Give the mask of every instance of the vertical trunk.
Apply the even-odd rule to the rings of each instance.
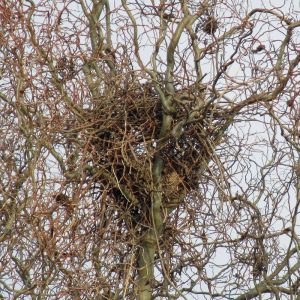
[[[137,299],[142,300],[148,300],[152,299],[152,287],[154,279],[154,259],[157,248],[158,243],[162,232],[163,222],[161,209],[162,203],[161,175],[163,166],[163,162],[160,157],[156,157],[153,167],[153,190],[151,200],[152,201],[151,206],[150,214],[151,220],[151,227],[143,237],[140,244],[140,248],[138,260],[138,266],[139,270],[138,275],[139,278],[138,283],[138,295]]]
[[[151,287],[154,276],[153,277],[154,267],[153,269],[154,263],[154,257],[156,249],[156,245],[155,241],[150,241],[146,240],[150,237],[145,237],[141,245],[138,261],[139,269],[138,277],[139,275],[138,288],[138,295],[137,299],[142,300],[148,300],[152,299],[152,287]]]

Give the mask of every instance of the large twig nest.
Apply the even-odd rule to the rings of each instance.
[[[158,137],[161,125],[162,109],[159,98],[151,89],[145,88],[144,84],[135,83],[126,89],[120,89],[112,93],[110,97],[101,97],[101,99],[95,99],[94,108],[88,112],[85,122],[89,122],[89,126],[85,125],[85,134],[93,158],[93,162],[115,178],[120,185],[124,185],[137,199],[146,199],[150,197],[151,185],[151,166],[155,153],[159,153],[164,158],[165,164],[164,176],[168,179],[163,182],[164,190],[170,190],[164,196],[175,199],[179,190],[187,189],[191,190],[197,188],[199,178],[198,169],[211,153],[207,141],[215,134],[207,126],[204,121],[199,121],[189,124],[183,128],[184,132],[178,140],[170,135],[164,143],[158,143]],[[178,104],[177,114],[173,116],[175,123],[187,117],[188,111],[196,105],[184,105],[184,109]],[[118,186],[111,186],[111,196],[115,198],[124,198],[122,194],[118,192]],[[92,178],[105,186],[112,184],[108,178]],[[202,95],[193,93],[194,97],[188,97],[196,103]]]

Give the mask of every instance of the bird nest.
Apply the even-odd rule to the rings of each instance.
[[[183,133],[179,138],[175,139],[171,132],[162,142],[158,138],[161,127],[163,109],[159,97],[148,85],[135,83],[128,88],[119,88],[109,97],[101,97],[94,101],[93,109],[86,111],[84,122],[88,122],[90,126],[85,126],[85,133],[93,164],[112,176],[115,183],[111,184],[109,178],[100,174],[98,178],[93,177],[93,180],[100,182],[104,186],[110,186],[110,196],[119,201],[128,202],[120,187],[124,187],[138,200],[140,205],[144,205],[143,201],[147,202],[153,189],[151,169],[154,156],[159,154],[165,161],[163,188],[166,204],[178,197],[179,192],[187,194],[198,186],[199,172],[211,154],[211,146],[207,141],[214,139],[214,130],[209,127],[203,118],[184,126]],[[177,112],[173,117],[175,123],[187,118],[187,106],[177,105]],[[192,101],[197,101],[196,97]]]

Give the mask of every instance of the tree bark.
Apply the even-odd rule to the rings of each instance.
[[[163,161],[161,157],[157,156],[154,160],[153,168],[152,172],[153,176],[153,190],[151,200],[151,208],[150,213],[151,223],[151,227],[142,238],[140,245],[140,249],[138,259],[138,265],[139,269],[138,276],[139,277],[138,284],[138,295],[137,299],[142,300],[148,300],[152,299],[152,287],[154,279],[154,263],[155,255],[163,227],[162,208],[162,198],[161,179],[161,175],[163,167]]]

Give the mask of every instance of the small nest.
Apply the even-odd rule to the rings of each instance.
[[[209,16],[205,22],[204,22],[202,26],[202,30],[206,33],[211,35],[215,33],[218,28],[218,23],[216,19],[212,16]]]

